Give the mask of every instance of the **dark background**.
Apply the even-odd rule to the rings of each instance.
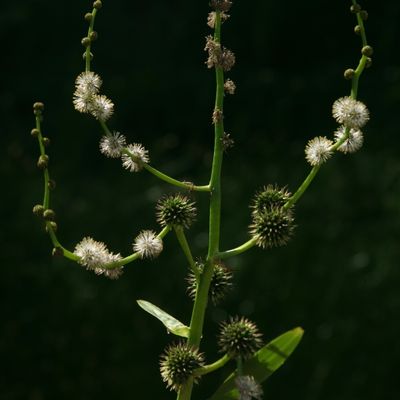
[[[82,16],[90,9],[90,1],[21,0],[4,2],[0,14],[0,35],[2,43],[0,110],[1,114],[1,253],[0,398],[6,400],[99,399],[173,399],[174,394],[166,391],[158,372],[158,359],[165,346],[173,340],[157,321],[139,309],[134,300],[142,298],[155,303],[188,324],[192,304],[185,292],[186,263],[172,234],[165,239],[166,249],[156,261],[130,264],[118,282],[98,277],[67,260],[51,258],[51,243],[30,208],[42,200],[42,176],[35,166],[39,148],[29,133],[33,126],[32,103],[39,100],[46,104],[43,132],[51,138],[51,173],[58,183],[51,203],[58,215],[60,241],[71,250],[86,234],[107,243],[113,251],[130,254],[132,241],[140,229],[157,229],[153,208],[160,195],[174,190],[145,172],[133,175],[122,169],[119,161],[104,158],[97,149],[101,131],[95,120],[74,111],[71,101],[75,76],[84,69],[80,40],[87,28]],[[216,359],[215,335],[218,321],[229,315],[245,315],[258,324],[266,341],[297,325],[306,329],[302,343],[283,368],[264,384],[265,398],[319,400],[398,399],[400,280],[399,263],[400,203],[399,116],[400,92],[400,70],[398,53],[400,2],[392,0],[361,2],[370,13],[366,32],[375,50],[373,67],[362,74],[359,95],[371,111],[371,120],[365,129],[364,149],[350,157],[338,153],[323,169],[296,208],[297,233],[287,247],[265,251],[256,249],[230,260],[229,265],[235,269],[235,289],[221,306],[208,310],[203,346],[209,361]],[[295,190],[310,169],[304,159],[304,144],[316,135],[331,135],[337,125],[329,113],[333,100],[349,93],[350,84],[341,77],[345,68],[357,66],[361,42],[353,33],[355,17],[348,12],[350,1],[237,1],[231,11],[232,18],[223,28],[224,44],[235,51],[238,63],[229,75],[238,84],[237,95],[226,98],[225,126],[237,144],[225,157],[223,173],[222,249],[229,249],[248,239],[249,202],[254,192],[264,184],[276,183]],[[144,1],[106,0],[95,24],[100,38],[94,46],[94,68],[104,79],[103,91],[116,103],[116,112],[109,125],[127,135],[130,141],[142,142],[150,151],[153,165],[178,178],[207,184],[212,153],[212,128],[210,122],[214,91],[214,73],[205,67],[204,38],[210,31],[206,25],[207,1]],[[188,235],[195,256],[205,255],[207,234],[207,194],[195,194],[200,216]],[[194,398],[203,400],[214,391],[221,376],[216,375],[203,380]]]

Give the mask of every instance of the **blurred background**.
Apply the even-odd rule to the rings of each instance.
[[[147,173],[131,174],[121,168],[120,161],[104,158],[97,149],[101,132],[95,120],[74,111],[71,101],[75,78],[83,69],[81,39],[88,28],[82,16],[92,8],[89,1],[16,0],[3,2],[0,17],[2,48],[0,103],[1,115],[1,251],[0,396],[1,400],[94,399],[174,399],[174,394],[166,391],[159,375],[158,360],[165,346],[174,340],[156,320],[137,307],[136,298],[149,300],[188,323],[192,304],[185,290],[186,263],[173,234],[165,239],[165,250],[155,262],[133,262],[117,282],[93,275],[68,260],[51,257],[51,243],[31,210],[42,198],[42,175],[35,166],[38,155],[37,142],[29,136],[34,123],[32,102],[45,102],[44,134],[50,137],[51,176],[58,182],[51,203],[58,216],[60,241],[70,250],[86,235],[107,243],[111,251],[130,254],[132,240],[141,229],[158,229],[153,209],[159,196],[176,191]],[[228,262],[235,271],[235,288],[221,305],[208,310],[203,346],[209,362],[217,358],[215,335],[220,321],[230,315],[244,315],[258,324],[267,341],[296,326],[305,328],[304,340],[286,364],[264,384],[265,398],[315,400],[400,399],[398,376],[400,320],[400,167],[399,148],[400,60],[398,55],[400,3],[396,0],[361,2],[371,15],[366,24],[368,40],[374,48],[373,66],[362,74],[358,97],[368,105],[372,119],[365,129],[365,146],[352,156],[338,154],[326,164],[296,208],[297,233],[287,247],[264,251],[257,248]],[[352,33],[356,18],[349,11],[350,1],[236,1],[223,28],[223,43],[236,53],[237,64],[228,76],[237,83],[237,94],[226,98],[225,125],[236,144],[225,156],[223,172],[222,250],[234,247],[248,239],[249,203],[256,189],[271,182],[295,191],[310,169],[304,159],[304,145],[317,134],[331,136],[336,127],[330,111],[334,100],[349,93],[350,83],[342,78],[344,69],[358,65],[361,39]],[[93,46],[93,67],[104,79],[103,92],[114,101],[116,111],[109,126],[149,149],[153,165],[177,178],[206,184],[209,177],[213,137],[211,119],[214,97],[214,73],[205,67],[204,38],[210,31],[206,24],[208,1],[105,1],[95,23],[100,38]],[[207,241],[207,194],[196,194],[199,218],[188,234],[194,255],[205,256]],[[228,370],[203,380],[193,398],[203,400],[210,396]]]

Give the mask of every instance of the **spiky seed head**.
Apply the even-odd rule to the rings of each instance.
[[[283,207],[290,197],[291,193],[284,188],[280,188],[275,185],[267,185],[265,188],[265,186],[259,191],[255,195],[250,206],[252,210],[252,215],[254,216],[265,211],[266,210],[270,210],[274,208],[279,208]]]
[[[113,134],[109,135],[105,135],[101,138],[99,146],[100,148],[100,152],[107,157],[113,158],[117,158],[121,157],[123,148],[126,144],[126,137],[118,132],[114,132]]]
[[[263,395],[263,391],[261,386],[258,383],[253,376],[246,375],[244,376],[237,376],[235,379],[235,385],[238,390],[239,394],[239,400],[250,400],[254,399],[257,400],[261,400]]]
[[[253,216],[253,222],[250,226],[250,234],[256,239],[256,243],[259,247],[266,248],[278,247],[286,244],[292,236],[295,227],[294,222],[293,213],[291,209],[287,209],[274,207],[273,208],[262,211]]]
[[[166,382],[167,387],[171,390],[178,391],[183,384],[191,377],[196,369],[204,365],[204,356],[195,348],[183,343],[179,343],[171,345],[166,349],[164,354],[160,357],[160,370],[163,381]],[[199,377],[194,377],[194,383],[197,383]]]
[[[306,159],[311,166],[315,166],[320,165],[327,161],[331,156],[333,152],[331,148],[333,142],[325,137],[320,136],[312,139],[306,144],[305,151]]]
[[[144,146],[138,143],[129,144],[126,149],[129,152],[122,154],[121,158],[123,167],[131,172],[137,172],[142,170],[144,164],[146,164],[150,161],[148,153]]]
[[[261,346],[262,342],[261,338],[262,336],[257,327],[254,323],[243,317],[235,317],[226,322],[222,322],[218,340],[219,349],[221,353],[227,353],[232,358],[236,358],[240,357],[244,359],[250,358]]]
[[[353,153],[357,151],[362,147],[364,139],[363,134],[361,130],[351,128],[349,131],[348,137],[338,149],[340,151],[346,154],[349,153]],[[334,135],[337,142],[343,139],[346,133],[346,129],[350,129],[342,126],[336,130]]]
[[[195,203],[191,202],[189,198],[180,194],[174,194],[176,195],[166,196],[159,200],[156,206],[156,212],[157,220],[163,228],[166,226],[189,228],[196,217],[196,212]]]
[[[210,285],[209,296],[214,305],[217,305],[220,301],[224,299],[226,295],[232,287],[233,275],[231,270],[226,267],[223,263],[219,262],[214,265],[213,274]],[[188,286],[187,290],[189,297],[194,300],[196,295],[197,289],[197,283],[195,274],[192,272],[190,272],[187,278]],[[200,263],[196,263],[201,273],[202,273],[204,268],[204,264]]]
[[[133,245],[134,252],[138,252],[141,258],[156,258],[160,254],[163,249],[163,243],[161,238],[157,237],[156,233],[150,230],[146,230],[141,232],[136,238]]]
[[[363,127],[367,123],[369,119],[369,112],[365,104],[360,101],[354,99],[350,97],[342,97],[335,101],[332,107],[332,112],[333,116],[339,124],[345,125],[346,127],[355,128],[355,129]]]

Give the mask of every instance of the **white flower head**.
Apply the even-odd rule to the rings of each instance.
[[[86,72],[82,72],[76,79],[75,83],[76,87],[76,91],[79,92],[93,95],[98,93],[102,83],[100,76],[95,73],[91,71]]]
[[[117,158],[121,156],[122,150],[126,143],[126,139],[124,135],[123,135],[118,132],[115,132],[111,135],[106,135],[101,138],[99,147],[101,152],[108,157],[113,158]]]
[[[333,116],[339,124],[355,129],[363,127],[367,123],[369,119],[369,112],[365,104],[361,102],[350,97],[342,97],[335,101],[332,107],[332,112]]]
[[[141,170],[144,164],[148,164],[149,160],[148,152],[141,144],[135,143],[127,145],[127,149],[130,154],[123,154],[121,158],[123,167],[127,169],[131,172],[137,172]]]
[[[350,128],[348,137],[338,149],[340,151],[346,154],[349,153],[353,153],[357,151],[362,147],[364,139],[363,134],[361,130],[357,129]],[[346,131],[346,126],[340,126],[335,132],[334,136],[337,142],[343,139]]]
[[[137,236],[133,245],[134,252],[138,252],[141,258],[155,258],[160,254],[163,249],[163,244],[162,239],[156,236],[155,232],[148,230],[143,231]]]
[[[261,400],[263,393],[262,387],[257,383],[253,376],[245,375],[247,376],[239,376],[235,378],[235,384],[239,392],[239,400],[253,400],[251,399]]]
[[[333,142],[325,137],[315,137],[314,139],[310,140],[307,144],[305,149],[306,159],[312,166],[320,165],[328,160],[332,154],[331,145],[332,147]]]
[[[107,121],[112,115],[114,110],[114,106],[113,102],[104,95],[94,95],[91,99],[89,106],[89,112],[97,119],[103,121]]]
[[[105,268],[105,266],[120,260],[122,258],[120,254],[114,254],[109,251],[104,243],[96,241],[90,237],[84,237],[76,246],[74,252],[80,259],[78,263],[84,266],[89,270],[93,270],[98,275],[102,274],[112,279],[118,278],[122,273],[122,267],[110,268]]]

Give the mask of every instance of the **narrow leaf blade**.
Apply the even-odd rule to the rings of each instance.
[[[270,342],[262,348],[251,358],[243,364],[243,374],[253,376],[257,382],[261,383],[265,380],[282,365],[295,349],[302,338],[304,332],[302,328],[298,327],[281,335]],[[231,400],[240,398],[234,382],[235,376],[235,372],[232,372],[209,400]]]
[[[162,322],[169,332],[181,337],[188,338],[189,334],[189,327],[185,325],[181,322],[150,302],[143,300],[137,300],[138,305],[144,310]]]

